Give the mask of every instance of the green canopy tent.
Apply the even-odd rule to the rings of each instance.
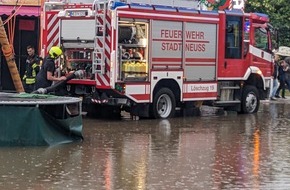
[[[50,95],[28,94],[24,93],[22,94],[0,93],[0,146],[31,146],[54,145],[79,141],[83,141],[82,128],[81,103],[81,99],[69,97],[61,97]]]

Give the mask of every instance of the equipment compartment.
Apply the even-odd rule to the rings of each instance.
[[[84,79],[90,79],[92,76],[92,55],[93,49],[67,49],[65,52],[65,67],[67,70],[68,71],[75,70],[73,71],[79,70],[83,70],[84,72]]]
[[[119,80],[134,81],[143,81],[147,80],[148,74],[148,49],[147,51],[148,45],[148,24],[143,22],[144,23],[138,22],[119,22],[118,31],[119,29],[118,41],[119,55],[118,53],[119,60]]]

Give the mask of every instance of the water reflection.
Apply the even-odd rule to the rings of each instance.
[[[290,149],[289,120],[289,104],[275,103],[262,104],[261,110],[257,114],[249,115],[241,115],[231,114],[220,116],[175,118],[166,120],[145,120],[133,121],[126,119],[110,121],[84,118],[84,142],[51,147],[0,148],[0,155],[1,167],[0,174],[0,187],[7,189],[84,189],[113,190],[121,189],[128,190],[164,190],[173,189],[177,190],[232,189],[290,189],[290,160],[289,153]]]
[[[63,146],[53,147],[49,148],[43,147],[39,147],[37,148],[33,147],[19,148],[21,147],[13,148],[1,148],[0,160],[1,164],[0,177],[1,175],[0,185],[6,189],[50,189],[50,185],[56,185],[60,184],[64,181],[66,181],[77,188],[78,184],[74,184],[70,179],[73,178],[77,178],[75,171],[76,167],[69,167],[74,163],[79,163],[81,159],[81,150],[77,149],[68,149]]]

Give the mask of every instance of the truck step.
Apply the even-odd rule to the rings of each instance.
[[[224,86],[220,87],[221,90],[234,89],[240,89],[240,86]]]
[[[240,104],[242,102],[239,100],[229,100],[227,101],[217,101],[213,103],[217,106],[227,106]]]

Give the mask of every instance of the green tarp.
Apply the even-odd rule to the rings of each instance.
[[[36,146],[55,145],[65,143],[69,143],[75,141],[80,141],[83,139],[82,132],[82,116],[78,115],[73,117],[68,117],[63,119],[59,119],[55,117],[38,107],[34,106],[31,107],[27,106],[12,106],[2,105],[0,108],[0,146]]]

